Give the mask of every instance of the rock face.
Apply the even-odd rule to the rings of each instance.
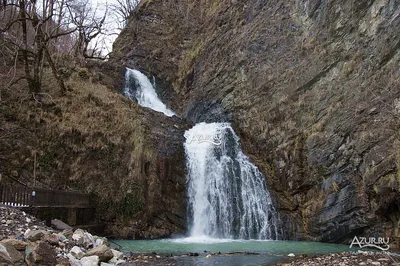
[[[384,0],[316,1],[312,0],[284,1],[251,0],[247,1],[191,1],[177,4],[173,1],[143,1],[115,43],[112,61],[134,68],[145,69],[168,85],[163,90],[164,99],[178,113],[195,122],[206,121],[232,121],[235,130],[239,133],[244,150],[266,176],[268,185],[279,209],[286,238],[319,240],[330,242],[346,242],[355,235],[390,236],[395,242],[400,236],[400,146],[399,142],[400,114],[400,33],[400,2],[396,0]]]

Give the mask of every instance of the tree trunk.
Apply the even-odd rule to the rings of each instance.
[[[66,88],[64,83],[58,72],[56,67],[53,61],[49,52],[48,48],[46,46],[45,51],[45,53],[47,60],[48,61],[51,68],[53,74],[56,79],[62,93],[63,95],[66,91]]]
[[[23,44],[22,53],[24,64],[25,75],[27,80],[30,92],[36,93],[40,91],[40,85],[37,80],[33,79],[30,72],[29,65],[28,47],[27,34],[27,23],[26,8],[26,4],[25,0],[20,0],[19,3],[20,7],[19,12],[19,17],[21,18],[22,36]]]

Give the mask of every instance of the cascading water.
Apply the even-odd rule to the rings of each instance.
[[[188,210],[191,229],[191,236],[198,239],[202,237],[240,239],[278,239],[278,216],[275,210],[265,183],[265,178],[258,169],[240,149],[239,138],[235,133],[229,123],[200,123],[185,132],[185,148],[188,172]],[[131,98],[135,98],[140,105],[163,113],[168,116],[175,115],[158,97],[153,85],[147,77],[139,71],[127,68],[124,94]]]
[[[153,85],[147,77],[139,71],[127,68],[125,76],[125,87],[124,91],[125,95],[132,99],[132,98],[136,99],[139,105],[152,109],[156,111],[161,112],[170,117],[176,114],[165,106],[158,97]]]
[[[188,210],[192,237],[200,237],[205,236],[209,237],[243,239],[278,239],[278,216],[275,210],[265,183],[265,178],[258,169],[240,149],[239,140],[229,123],[199,123],[185,133],[185,150],[187,159],[188,177]]]

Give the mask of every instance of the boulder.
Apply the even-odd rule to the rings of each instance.
[[[86,254],[77,246],[75,246],[70,250],[70,254],[74,256],[75,258],[80,259]]]
[[[4,263],[6,264],[10,264],[14,265],[14,264],[23,262],[24,261],[24,257],[23,256],[20,252],[16,250],[14,246],[9,243],[1,243],[0,246],[0,264]]]
[[[118,261],[123,259],[123,253],[119,251],[112,249],[111,250],[112,254],[113,252],[113,258],[108,262],[116,264]]]
[[[100,245],[104,244],[108,246],[108,243],[107,239],[102,237],[94,236],[95,244],[94,242],[94,247],[96,247]]]
[[[85,231],[81,229],[78,229],[74,231],[72,235],[72,239],[76,241],[77,241],[85,236]]]
[[[89,233],[81,229],[77,229],[72,235],[72,239],[76,241],[76,244],[80,246],[84,246],[86,248],[90,248],[90,247],[94,246],[94,237]]]
[[[44,230],[31,230],[29,229],[25,232],[24,237],[28,240],[34,242],[39,240],[43,238],[46,235],[50,233]]]
[[[107,246],[103,244],[102,244],[88,251],[85,255],[86,256],[98,256],[101,262],[106,262],[113,258],[114,256],[112,250]]]
[[[72,229],[68,230],[63,230],[61,234],[65,236],[67,238],[72,238],[73,233],[74,233]]]
[[[56,255],[54,248],[47,243],[42,241],[37,243],[32,246],[32,245],[27,246],[26,250],[25,251],[25,260],[28,265],[55,265],[57,264]]]
[[[62,221],[57,219],[53,219],[52,221],[51,219],[51,226],[56,229],[61,231],[62,230],[72,230],[73,228],[67,224]]]
[[[5,239],[0,242],[2,244],[9,244],[13,246],[16,250],[20,251],[24,251],[28,243],[25,242],[21,240],[15,239]]]
[[[94,266],[99,264],[100,260],[98,256],[94,255],[94,256],[83,257],[80,261],[82,266]]]
[[[72,254],[67,254],[67,257],[69,261],[70,266],[82,266],[82,264],[79,259],[75,258]]]
[[[51,245],[55,246],[57,245],[58,247],[60,240],[60,239],[58,235],[54,234],[50,234],[43,237],[44,242],[45,241]]]

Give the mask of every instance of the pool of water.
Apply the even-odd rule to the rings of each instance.
[[[255,252],[278,255],[286,255],[290,253],[299,254],[321,254],[334,253],[346,251],[358,251],[354,248],[350,249],[348,245],[334,244],[315,242],[283,241],[269,241],[247,240],[217,239],[200,237],[202,238],[184,238],[172,239],[150,240],[114,240],[114,242],[122,247],[122,249],[136,253],[150,253],[155,252],[159,254],[166,254],[179,255],[186,254],[189,252],[205,253],[218,252],[224,253],[229,252]]]
[[[118,245],[124,250],[136,253],[150,253],[154,252],[158,254],[170,255],[175,256],[176,265],[233,265],[272,265],[285,262],[289,260],[288,254],[292,253],[297,254],[324,254],[348,251],[357,251],[358,249],[354,248],[350,249],[348,245],[322,243],[318,242],[282,241],[235,240],[229,239],[216,239],[205,237],[201,237],[195,238],[191,237],[189,238],[166,239],[156,240],[114,240],[113,242]],[[189,253],[197,253],[200,255],[195,257],[187,256],[183,256]],[[221,251],[221,255],[213,255],[209,258],[205,257],[209,254],[216,253]],[[243,252],[234,254],[225,254],[228,252]],[[254,252],[258,254],[245,254],[245,252]]]

